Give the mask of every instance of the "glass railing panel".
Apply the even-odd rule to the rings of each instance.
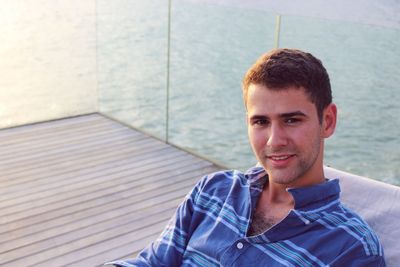
[[[95,112],[97,108],[96,73],[95,1],[86,1],[82,3],[62,1],[43,0],[39,5],[35,2],[29,1],[3,1],[0,10],[0,33],[1,37],[0,46],[0,128],[8,127]]]
[[[398,93],[398,86],[400,82],[400,30],[368,25],[291,16],[282,16],[281,23],[280,46],[304,49],[314,54],[322,60],[330,75],[334,99],[339,109],[339,120],[335,135],[327,140],[325,163],[337,168],[384,181],[394,184],[400,184],[396,178],[400,177],[400,141],[399,134],[400,118],[398,114],[400,110],[400,97]]]
[[[97,0],[98,78],[99,110],[107,115],[163,139],[165,138],[166,114],[166,94],[168,11],[168,1],[158,0],[119,0],[113,1]]]
[[[246,128],[245,111],[243,105],[241,86],[241,81],[247,69],[263,52],[272,48],[274,44],[275,15],[253,8],[241,8],[181,0],[172,2],[171,41],[170,86],[169,141],[177,145],[218,162],[227,167],[243,169],[255,164],[255,159],[248,144]]]

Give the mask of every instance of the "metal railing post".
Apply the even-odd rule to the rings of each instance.
[[[279,15],[276,15],[276,19],[275,32],[275,48],[279,48],[280,42],[279,44],[280,40],[280,36],[281,20],[281,15],[277,14]]]
[[[167,63],[166,92],[166,126],[165,131],[166,129],[165,136],[165,142],[169,144],[169,113],[170,87],[170,56],[171,36],[171,4],[172,0],[168,0],[168,30],[167,35],[168,33],[167,42]]]

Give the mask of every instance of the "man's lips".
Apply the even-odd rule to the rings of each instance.
[[[288,166],[288,165],[293,157],[296,155],[294,154],[281,154],[277,155],[268,155],[267,158],[267,165],[270,165],[271,167],[282,168]]]
[[[283,155],[267,155],[267,158],[271,160],[278,161],[283,161],[288,159],[294,156],[293,154],[285,154]]]

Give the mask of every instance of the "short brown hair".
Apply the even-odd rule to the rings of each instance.
[[[243,80],[243,95],[246,106],[248,87],[252,84],[257,84],[262,85],[274,90],[281,90],[291,86],[295,86],[299,88],[304,88],[309,97],[310,101],[315,104],[320,122],[322,122],[322,117],[323,111],[332,101],[332,96],[329,76],[321,61],[309,53],[294,49],[274,49],[260,57],[250,68],[247,72]]]

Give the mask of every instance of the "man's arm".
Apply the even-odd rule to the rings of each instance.
[[[383,250],[379,242],[373,245],[377,245],[372,251],[371,249],[372,247],[364,240],[362,240],[357,242],[351,247],[338,256],[334,261],[329,264],[329,266],[334,267],[348,266],[355,267],[365,267],[369,266],[380,267],[385,267],[386,265],[384,257]],[[368,248],[365,247],[368,246]]]

